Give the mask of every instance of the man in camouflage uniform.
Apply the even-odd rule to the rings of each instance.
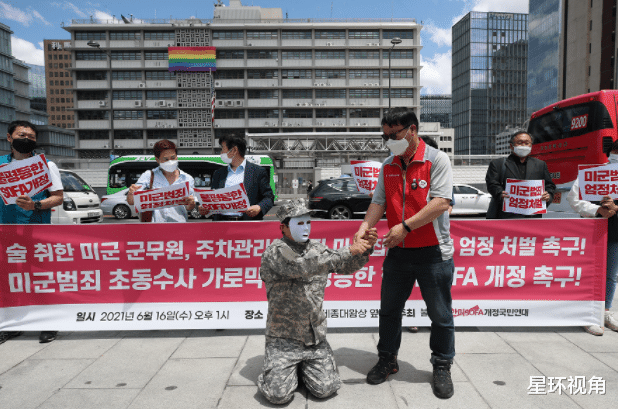
[[[338,390],[341,384],[332,350],[326,339],[326,317],[322,307],[328,273],[352,274],[363,267],[368,261],[377,237],[376,229],[371,229],[363,238],[351,246],[333,251],[319,241],[309,240],[310,222],[309,211],[303,198],[284,203],[277,213],[283,237],[274,241],[263,253],[261,265],[261,278],[265,283],[269,308],[267,320],[265,355],[263,373],[259,375],[257,383],[259,391],[273,404],[284,404],[292,400],[298,384],[297,370],[300,369],[304,384],[313,395],[319,398],[326,398]]]

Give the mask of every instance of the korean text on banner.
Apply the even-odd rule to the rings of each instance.
[[[18,197],[23,195],[31,197],[40,192],[48,188],[52,185],[48,166],[44,155],[42,154],[30,158],[12,162],[9,164],[0,167],[0,194],[5,204],[15,204]]]
[[[542,195],[545,190],[544,184],[544,180],[527,180],[507,179],[505,191],[510,195],[503,202],[503,211],[518,214],[526,215],[543,214],[547,212],[546,207],[546,202],[541,199]]]
[[[594,201],[599,201],[605,196],[609,196],[614,199],[618,199],[618,164],[607,164],[603,165],[579,165],[578,178],[581,196],[583,200]]]
[[[374,191],[377,184],[379,175],[383,163],[372,161],[351,161],[352,173],[359,192],[368,194]]]
[[[214,214],[230,211],[230,210],[243,212],[249,208],[250,203],[244,187],[243,183],[240,184],[220,189],[213,190],[201,189],[195,189],[201,207]]]
[[[189,182],[184,182],[186,183],[170,185],[166,187],[142,191],[138,191],[134,193],[134,200],[135,208],[138,212],[149,211],[156,209],[179,206],[184,204],[184,198],[189,196],[190,187]]]

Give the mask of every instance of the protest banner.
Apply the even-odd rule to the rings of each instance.
[[[184,205],[184,198],[190,196],[190,185],[188,181],[181,184],[175,184],[160,188],[134,192],[134,204],[136,211],[140,212]]]
[[[243,182],[240,184],[224,188],[214,190],[208,189],[194,189],[201,207],[214,214],[232,211],[244,212],[249,208],[250,204]]]
[[[583,200],[592,201],[600,201],[605,196],[609,196],[614,199],[618,199],[618,164],[606,164],[602,165],[579,165],[578,174],[578,181],[580,189],[580,193]]]
[[[383,163],[372,161],[351,161],[352,174],[357,187],[360,192],[368,194],[374,191],[377,184],[379,175]]]
[[[547,212],[546,207],[546,202],[541,199],[543,192],[545,191],[544,180],[520,180],[507,178],[506,183],[505,190],[510,196],[503,201],[503,211],[518,214],[526,215],[543,214]]]
[[[29,158],[9,163],[0,167],[0,195],[5,205],[11,204],[15,204],[18,197],[23,195],[31,197],[52,186],[49,170],[45,157],[42,153],[41,155],[35,155]]]
[[[0,225],[0,330],[139,330],[195,328],[264,328],[267,313],[266,290],[259,274],[261,255],[270,243],[281,236],[278,222],[214,222],[182,225],[182,229],[162,228],[158,224],[72,225]],[[578,326],[600,324],[604,308],[607,237],[607,221],[602,219],[455,220],[450,223],[455,247],[455,269],[452,291],[455,326]],[[326,290],[324,308],[331,327],[378,327],[382,265],[386,252],[379,239],[368,265],[351,275],[330,274]],[[335,249],[348,246],[360,223],[354,221],[313,221],[312,237]],[[419,291],[416,286],[404,309],[404,325],[430,326],[430,322]],[[389,231],[385,220],[377,225],[380,238]]]

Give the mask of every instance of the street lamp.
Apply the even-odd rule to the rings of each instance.
[[[391,65],[391,52],[396,45],[401,43],[403,41],[398,37],[394,37],[391,41],[392,46],[389,50],[389,111],[391,108],[391,80],[392,76]]]
[[[112,61],[111,54],[108,50],[102,49],[101,48],[99,43],[91,40],[86,44],[89,46],[103,51],[109,59],[108,71],[109,77],[110,90],[109,101],[109,117],[111,134],[110,155],[110,162],[115,157],[114,152],[114,124],[112,103],[113,99],[112,92],[112,69],[111,65]]]

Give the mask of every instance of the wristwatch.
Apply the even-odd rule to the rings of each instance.
[[[411,230],[409,226],[404,222],[406,221],[402,222],[402,224],[404,228],[407,232],[411,232]]]
[[[42,210],[42,205],[40,201],[35,201],[34,204],[34,209],[35,211],[39,211]]]

